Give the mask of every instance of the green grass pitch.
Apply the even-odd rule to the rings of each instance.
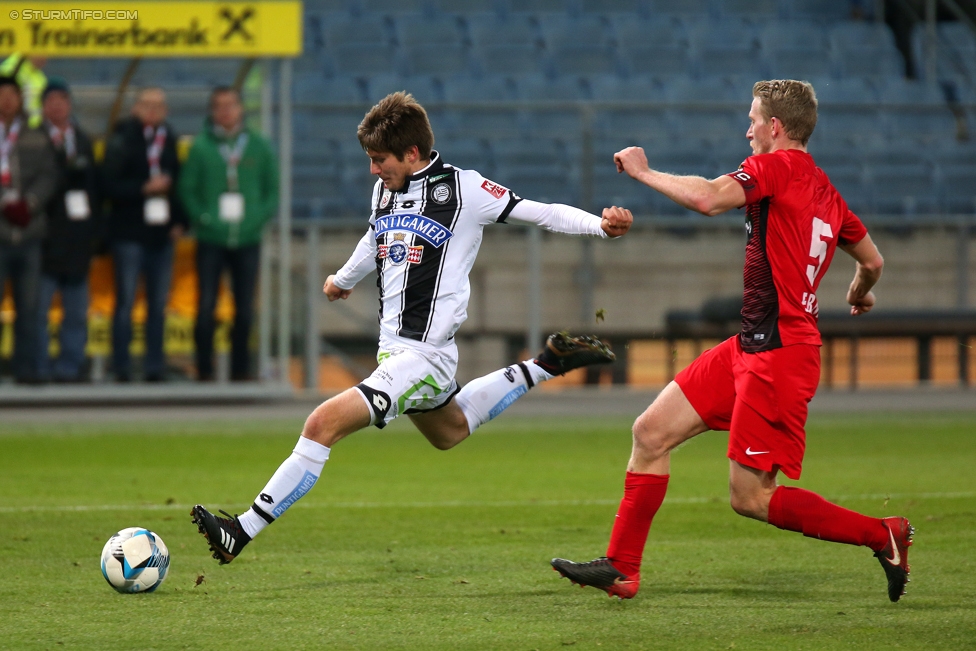
[[[674,453],[669,495],[650,532],[638,598],[623,602],[561,580],[547,565],[552,555],[586,560],[604,553],[629,453],[629,419],[498,419],[453,451],[437,452],[405,422],[357,434],[336,447],[316,488],[228,567],[212,561],[187,512],[193,503],[242,511],[294,444],[304,413],[291,422],[3,425],[0,439],[0,649],[798,649],[976,649],[976,415],[816,416],[810,422],[802,485],[868,515],[907,515],[917,527],[909,592],[898,605],[887,601],[883,570],[868,550],[813,540],[736,516],[727,505],[726,434],[706,433]],[[112,532],[128,526],[145,526],[162,535],[172,554],[170,576],[154,595],[119,595],[105,583],[98,568],[99,551]]]

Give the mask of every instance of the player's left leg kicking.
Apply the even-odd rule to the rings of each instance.
[[[670,473],[670,452],[683,442],[709,429],[730,430],[730,499],[733,509],[739,514],[823,540],[866,546],[874,551],[886,574],[890,601],[898,601],[909,579],[908,551],[914,531],[907,519],[901,517],[871,518],[838,506],[805,489],[775,485],[779,468],[792,479],[798,479],[804,450],[803,428],[806,418],[806,403],[817,385],[803,387],[784,376],[777,377],[771,396],[788,397],[774,407],[753,396],[761,412],[737,397],[734,369],[736,356],[741,354],[733,338],[702,355],[673,381],[634,424],[634,446],[626,477],[624,495],[615,520],[606,556],[582,564],[558,558],[552,560],[553,569],[576,584],[600,588],[612,596],[631,599],[639,589],[641,561],[651,522],[664,500]],[[795,369],[803,359],[783,359],[772,371]],[[778,355],[793,356],[804,352],[798,349]],[[809,376],[819,378],[818,358],[816,373]],[[750,387],[738,385],[743,392]]]
[[[384,355],[376,371],[359,385],[323,403],[309,415],[294,451],[281,465],[247,511],[239,516],[216,517],[199,504],[192,509],[193,520],[207,539],[214,557],[223,565],[232,561],[251,540],[310,490],[318,479],[334,445],[344,437],[372,424],[381,428],[399,415],[406,414],[436,449],[446,450],[460,443],[481,425],[497,416],[534,386],[579,367],[612,362],[615,356],[604,343],[592,337],[571,337],[563,332],[550,336],[543,351],[535,358],[499,370],[474,380],[459,391],[454,377],[457,361],[453,346],[442,353],[401,350],[391,355]]]

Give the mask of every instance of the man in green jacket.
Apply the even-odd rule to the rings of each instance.
[[[202,381],[213,380],[214,311],[221,275],[225,267],[229,269],[235,305],[235,317],[232,334],[231,379],[237,381],[250,378],[250,358],[248,346],[254,310],[253,305],[260,255],[260,247],[264,226],[276,213],[278,202],[278,168],[270,144],[257,132],[246,128],[240,94],[232,87],[218,87],[210,95],[210,116],[194,142],[179,179],[179,191],[197,240],[197,270],[199,281],[199,298],[195,337],[198,378]]]

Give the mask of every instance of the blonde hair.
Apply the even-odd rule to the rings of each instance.
[[[817,110],[818,104],[813,86],[809,82],[793,80],[767,80],[756,82],[753,88],[753,96],[760,99],[760,110],[764,118],[768,121],[775,117],[782,122],[787,136],[792,140],[800,142],[804,147],[808,142],[817,124]]]
[[[434,142],[434,135],[426,111],[415,99],[412,95],[403,91],[397,91],[380,100],[364,117],[357,130],[357,136],[362,147],[368,151],[393,153],[401,162],[410,147],[417,146],[422,161],[430,158]]]

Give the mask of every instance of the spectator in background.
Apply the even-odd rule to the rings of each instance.
[[[199,300],[195,334],[198,377],[202,381],[213,380],[214,311],[222,272],[226,267],[230,273],[235,305],[235,316],[232,334],[231,376],[233,380],[247,380],[250,373],[249,342],[263,228],[276,212],[278,201],[278,180],[277,167],[270,144],[258,133],[245,125],[240,93],[232,87],[218,87],[210,95],[210,113],[187,158],[179,184],[180,194],[197,239],[197,270],[199,281]]]
[[[41,266],[41,242],[47,226],[46,209],[59,183],[55,154],[44,132],[28,127],[19,86],[12,77],[0,77],[0,295],[3,291],[7,277],[11,277],[16,311],[13,373],[17,382],[36,382],[36,329],[37,297]]]
[[[44,380],[51,379],[60,382],[79,382],[83,380],[84,351],[87,339],[88,274],[97,239],[101,236],[101,216],[98,181],[91,139],[77,124],[72,115],[72,101],[68,84],[60,77],[51,77],[42,97],[43,125],[54,147],[60,172],[61,183],[48,208],[49,225],[47,236],[43,243],[42,270],[38,302],[39,314],[38,377]],[[47,316],[55,292],[60,292],[63,315],[60,331],[60,355],[53,368],[48,355]]]
[[[126,382],[131,380],[130,344],[132,337],[132,312],[139,275],[144,276],[147,302],[147,317],[145,330],[146,352],[144,362],[144,376],[147,382],[164,380],[165,363],[163,352],[164,320],[172,272],[174,244],[184,233],[186,221],[182,206],[176,195],[176,181],[179,171],[174,129],[166,122],[167,108],[165,93],[161,88],[150,87],[140,91],[133,109],[133,116],[122,121],[116,126],[107,145],[104,166],[104,190],[112,205],[107,236],[111,240],[115,271],[116,301],[112,330],[114,372],[118,381]]]
[[[43,57],[25,55],[21,53],[14,53],[5,59],[0,65],[0,75],[14,78],[20,86],[23,98],[24,110],[28,117],[29,124],[32,128],[40,126],[42,121],[41,96],[47,85],[47,78],[43,70],[47,63],[47,59]]]

